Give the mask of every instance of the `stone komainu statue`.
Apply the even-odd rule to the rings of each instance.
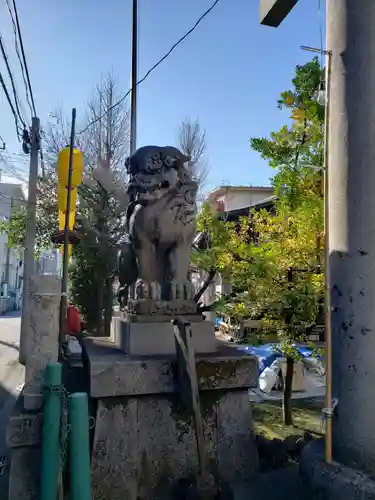
[[[190,159],[173,147],[146,146],[137,150],[126,162],[129,179],[127,187],[129,202],[126,218],[127,234],[121,248],[118,260],[121,304],[126,303],[129,286],[135,284],[135,299],[168,300],[184,299],[189,300],[193,299],[194,289],[188,278],[191,245],[196,232],[196,204],[197,184],[192,178],[185,164]]]

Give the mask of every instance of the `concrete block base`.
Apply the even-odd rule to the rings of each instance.
[[[39,500],[40,465],[40,448],[36,447],[22,447],[12,449],[10,466],[9,487],[8,500]]]
[[[83,355],[88,371],[91,397],[98,398],[125,396],[134,396],[158,394],[167,394],[178,392],[176,358],[172,356],[126,356],[114,343],[102,338],[86,338],[83,345]],[[231,390],[253,388],[258,386],[257,359],[247,354],[230,347],[220,349],[215,353],[197,356],[196,369],[200,391],[219,390]]]
[[[93,500],[121,500],[125,498],[132,500],[170,499],[177,492],[195,483],[198,471],[198,458],[194,422],[192,412],[183,406],[176,376],[177,369],[175,357],[133,357],[124,355],[120,350],[95,340],[85,342],[84,350],[90,375],[91,395],[97,399],[97,411],[92,454]],[[215,480],[218,489],[231,483],[249,480],[258,473],[258,459],[252,423],[252,411],[247,389],[257,386],[257,363],[255,358],[237,353],[234,349],[228,348],[222,352],[197,357],[197,374],[200,396],[204,434],[210,472]]]
[[[129,320],[126,318],[122,320],[118,318],[118,323],[115,329],[114,342],[124,353],[132,356],[175,355],[176,352],[174,330],[170,317],[160,321],[146,322]],[[203,320],[190,322],[193,336],[193,344],[196,353],[208,353],[215,352],[216,348],[216,341],[214,327],[213,323]]]
[[[375,500],[375,480],[363,473],[342,465],[336,462],[329,465],[325,463],[324,454],[324,441],[314,441],[305,447],[300,463],[300,472],[303,482],[310,490],[310,498],[322,500]]]
[[[11,449],[10,460],[9,491],[9,500],[39,500],[40,466],[40,447],[42,435],[43,415],[42,411],[32,412],[24,410],[23,391],[18,398],[15,406],[9,418],[6,430],[6,441],[7,447]]]
[[[179,405],[179,394],[165,396],[132,397],[115,399],[109,398],[99,399],[92,455],[93,500],[101,500],[111,498],[111,500],[146,500],[160,498],[168,498],[167,494],[178,488],[179,482],[194,483],[198,470],[198,460],[193,416]],[[222,393],[218,392],[201,394],[204,432],[210,471],[219,485],[251,479],[258,471],[258,459],[252,427],[251,405],[246,391]]]

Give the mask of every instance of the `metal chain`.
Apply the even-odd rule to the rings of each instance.
[[[60,438],[60,452],[62,472],[64,472],[66,467],[68,454],[68,440],[69,434],[68,411],[68,393],[62,385],[60,393],[61,403],[61,415]]]
[[[58,393],[61,403],[60,431],[60,456],[62,472],[64,472],[66,467],[68,452],[68,437],[69,433],[68,412],[68,392],[63,385],[59,385],[55,386],[49,386],[45,387],[45,392],[54,392]]]

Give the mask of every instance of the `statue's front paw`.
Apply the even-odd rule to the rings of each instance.
[[[180,299],[185,300],[192,300],[194,297],[195,292],[194,287],[191,282],[186,282],[172,281],[171,284],[171,300],[176,300]]]
[[[139,300],[140,299],[157,300],[161,300],[161,287],[159,283],[155,282],[148,282],[141,280],[143,279],[138,279],[135,286],[135,299]]]

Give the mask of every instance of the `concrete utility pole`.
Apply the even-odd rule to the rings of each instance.
[[[34,257],[35,251],[36,229],[36,206],[37,192],[38,170],[38,157],[40,142],[40,120],[36,117],[32,117],[31,139],[29,177],[28,190],[27,217],[27,222],[25,239],[24,258],[24,268],[23,291],[20,341],[19,362],[25,364],[29,348],[28,341],[30,289],[30,283],[35,271],[35,261]]]
[[[131,106],[130,113],[131,111],[130,130],[130,155],[133,155],[137,148],[136,144],[137,140],[136,138],[137,134],[137,87],[138,53],[138,8],[137,10],[138,0],[133,0],[132,17],[132,38],[131,73]],[[135,290],[133,284],[129,290],[129,296],[130,298],[134,297]]]
[[[333,422],[333,456],[342,463],[354,463],[360,468],[375,473],[375,435],[373,426],[375,410],[374,382],[375,378],[375,226],[374,222],[375,206],[375,108],[374,99],[375,77],[375,47],[373,41],[373,27],[375,23],[375,2],[371,0],[337,0],[327,2],[327,46],[332,52],[331,98],[329,105],[330,120],[329,137],[329,196],[330,232],[329,236],[330,266],[332,290],[333,360],[333,391],[338,400],[337,413]]]
[[[137,80],[138,58],[137,52],[138,38],[137,31],[138,33],[138,19],[137,6],[138,0],[133,0],[132,23],[132,49],[131,72],[131,86],[132,90],[131,95],[131,112],[130,135],[130,156],[136,151],[137,120]]]
[[[69,163],[68,174],[67,195],[64,230],[64,244],[62,277],[61,288],[60,317],[60,332],[61,336],[65,332],[68,303],[68,299],[67,295],[68,291],[68,277],[69,253],[68,249],[69,245],[69,223],[71,203],[73,169],[73,158],[75,146],[76,109],[77,108],[73,108],[72,111],[71,125],[69,149]]]
[[[328,199],[329,231],[328,238],[330,286],[331,294],[333,395],[338,399],[333,422],[333,456],[341,463],[375,474],[375,434],[372,429],[375,410],[374,384],[375,376],[375,316],[374,312],[375,296],[375,226],[373,219],[375,212],[375,110],[374,99],[375,77],[375,48],[373,42],[372,27],[375,23],[375,2],[371,0],[337,0],[326,2],[326,23],[327,37],[326,46],[331,58],[328,143]],[[288,12],[288,0],[261,0],[261,9],[268,5],[270,12],[278,6],[278,15],[273,10],[274,18],[267,17],[267,10],[263,10],[263,24],[277,27]]]

